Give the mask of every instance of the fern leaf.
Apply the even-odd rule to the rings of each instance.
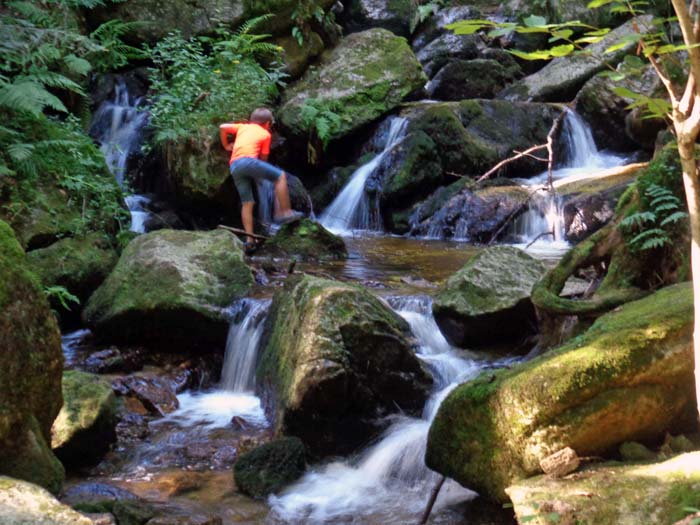
[[[660,224],[660,226],[665,226],[669,224],[675,223],[679,221],[688,217],[688,213],[681,211],[677,211],[664,219]]]
[[[643,251],[662,247],[667,244],[670,244],[671,240],[667,237],[654,237],[649,239],[642,244],[639,249]]]
[[[85,94],[81,86],[67,77],[58,73],[47,71],[42,71],[26,76],[25,78],[34,82],[38,82],[48,87],[67,90],[81,95]]]
[[[665,211],[678,210],[680,205],[676,202],[667,202],[662,204],[655,207],[655,212],[658,214]]]
[[[650,202],[650,206],[653,208],[657,207],[660,203],[669,202],[678,203],[679,199],[673,195],[669,194],[664,194],[666,195],[661,195],[655,198]]]
[[[652,212],[647,211],[643,212],[639,212],[632,214],[621,221],[621,226],[627,227],[635,225],[641,227],[644,223],[649,222],[655,222],[657,218],[656,214]]]
[[[87,76],[91,70],[92,66],[90,62],[73,54],[69,54],[63,58],[63,61],[70,72],[80,76]]]
[[[49,92],[41,85],[29,80],[22,81],[4,85],[0,89],[0,107],[4,107],[15,110],[24,111],[36,116],[40,115],[44,109],[48,107],[56,111],[67,113],[68,111],[64,104],[55,96]]]
[[[667,233],[663,230],[659,228],[651,228],[653,229],[646,230],[637,235],[632,239],[630,241],[630,245],[636,244],[644,240],[647,240],[651,238],[668,238]]]
[[[25,143],[15,143],[8,146],[6,150],[9,156],[14,162],[19,163],[23,162],[29,159],[34,154],[35,148],[33,144]]]

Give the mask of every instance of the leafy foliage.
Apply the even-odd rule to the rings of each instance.
[[[71,310],[69,303],[80,304],[80,301],[78,297],[72,294],[63,286],[48,286],[44,288],[44,293],[48,300],[54,299],[64,310]]]
[[[315,22],[322,26],[328,23],[332,23],[335,18],[333,12],[324,12],[323,8],[317,3],[317,0],[298,0],[297,4],[293,10],[290,16],[294,23],[291,32],[300,47],[308,40],[311,30],[312,23]]]
[[[171,33],[148,51],[155,67],[151,69],[152,85],[151,123],[156,131],[154,140],[156,144],[187,139],[196,139],[212,134],[213,126],[225,119],[241,120],[246,118],[254,108],[268,104],[278,95],[278,88],[284,76],[279,65],[274,60],[281,51],[279,47],[264,41],[269,35],[254,34],[252,30],[270,16],[266,15],[250,20],[231,35],[224,27],[219,29],[215,37],[184,39],[180,33]],[[260,59],[273,57],[272,65],[266,69],[261,64]]]
[[[325,102],[318,99],[310,98],[306,100],[301,108],[301,116],[302,126],[309,131],[309,140],[307,148],[308,159],[310,164],[317,164],[319,155],[317,148],[314,144],[320,142],[321,147],[324,151],[330,142],[337,134],[343,123],[343,119],[339,113],[339,108],[335,105],[338,102]]]

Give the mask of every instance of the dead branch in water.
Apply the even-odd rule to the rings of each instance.
[[[536,241],[545,236],[549,236],[550,234],[554,239],[555,235],[555,231],[551,229],[551,231],[542,232],[526,246],[526,250],[532,246]]]
[[[479,178],[476,182],[481,182],[489,178],[492,174],[496,172],[502,167],[514,161],[526,156],[530,156],[531,153],[547,148],[547,144],[540,144],[532,147],[511,157],[505,159],[497,164]]]
[[[253,237],[251,238],[262,240],[266,240],[270,239],[270,237],[258,234],[252,233],[248,233],[244,230],[236,228],[223,225],[218,225],[218,229],[223,229],[239,235],[243,235]]]
[[[504,221],[497,231],[493,234],[487,245],[488,246],[492,245],[503,231],[505,227],[509,225],[513,218],[519,214],[529,203],[533,196],[538,192],[544,188],[538,185],[534,190],[530,192],[524,202],[519,206],[512,211]]]
[[[446,476],[442,476],[439,481],[433,489],[429,500],[419,525],[425,525],[427,522],[440,490],[446,480]]]

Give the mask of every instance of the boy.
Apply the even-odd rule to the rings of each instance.
[[[266,108],[257,108],[252,112],[249,123],[226,123],[220,125],[220,138],[224,149],[232,152],[229,162],[230,171],[241,199],[241,217],[244,229],[249,234],[253,234],[253,211],[255,203],[253,192],[253,184],[264,179],[273,181],[276,199],[275,208],[275,222],[286,223],[300,218],[302,214],[291,209],[286,173],[273,165],[266,162],[269,154],[271,138],[270,128],[274,122],[272,112]],[[247,236],[246,251],[252,251],[255,246],[253,237]],[[235,140],[232,145],[229,141],[228,134],[235,135]]]

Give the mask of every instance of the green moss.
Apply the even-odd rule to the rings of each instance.
[[[347,258],[347,252],[344,241],[339,237],[331,233],[318,223],[305,218],[299,221],[283,226],[273,238],[265,242],[259,254],[264,255],[273,255],[279,257],[286,257],[301,261],[314,260],[335,260]]]
[[[306,469],[305,451],[303,443],[297,438],[285,438],[270,442],[240,456],[235,463],[233,472],[237,488],[240,492],[258,498],[263,498],[280,490],[300,477]]]

